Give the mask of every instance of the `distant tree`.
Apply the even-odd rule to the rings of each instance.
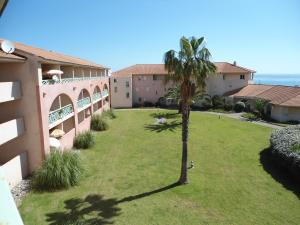
[[[164,57],[165,67],[168,72],[166,82],[171,81],[180,86],[180,97],[182,105],[182,156],[181,171],[179,181],[180,184],[184,184],[188,183],[187,171],[188,145],[188,131],[190,108],[193,98],[196,94],[197,90],[204,91],[205,87],[205,80],[208,75],[215,73],[216,69],[215,65],[210,61],[211,55],[209,51],[205,46],[204,41],[204,36],[198,39],[194,37],[190,38],[182,37],[180,40],[180,51],[178,52],[171,50],[165,53]]]

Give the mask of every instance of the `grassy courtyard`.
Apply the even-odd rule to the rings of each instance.
[[[32,193],[27,196],[20,207],[20,211],[25,225],[64,224],[67,219],[74,221],[86,221],[78,224],[126,224],[130,225],[173,224],[182,224],[187,225],[202,224],[300,224],[300,211],[299,190],[293,183],[289,183],[282,174],[276,172],[265,158],[265,150],[268,146],[271,129],[249,123],[197,112],[191,112],[189,155],[189,160],[195,161],[195,168],[189,170],[190,184],[183,186],[177,186],[173,183],[178,179],[181,159],[181,134],[180,119],[175,111],[155,110],[116,111],[117,119],[111,121],[109,131],[96,133],[96,144],[93,148],[82,151],[85,165],[85,175],[78,186],[66,190],[49,193]],[[164,114],[168,121],[167,125],[154,125],[156,114]]]

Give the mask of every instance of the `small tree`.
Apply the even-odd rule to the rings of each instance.
[[[265,108],[268,102],[268,101],[261,99],[257,99],[255,102],[255,107],[257,114],[260,118],[263,118],[265,115]]]

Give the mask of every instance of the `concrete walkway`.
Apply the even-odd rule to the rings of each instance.
[[[200,111],[198,112],[204,113],[216,115],[221,116],[225,116],[230,118],[237,119],[243,121],[252,123],[267,127],[274,129],[279,129],[284,128],[281,126],[269,123],[262,121],[252,121],[248,120],[241,115],[244,113],[222,113],[214,112],[204,111]]]

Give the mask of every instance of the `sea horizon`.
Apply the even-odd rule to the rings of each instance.
[[[265,73],[261,73],[259,74],[255,74],[253,79],[255,84],[264,84],[275,85],[294,86],[300,86],[300,74],[285,74]]]

